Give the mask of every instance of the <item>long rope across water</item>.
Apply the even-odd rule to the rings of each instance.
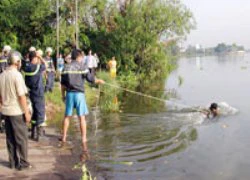
[[[119,86],[105,82],[104,85],[106,85],[114,88],[119,89],[123,91],[130,92],[128,93],[136,94],[136,95],[148,98],[153,99],[157,101],[168,103],[174,104],[174,105],[182,107],[189,108],[189,109],[197,112],[201,112],[203,111],[196,109],[198,108],[191,108],[185,105],[171,101],[161,98],[160,98],[146,94],[139,92],[135,91]]]

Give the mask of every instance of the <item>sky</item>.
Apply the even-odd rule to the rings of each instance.
[[[219,42],[224,42],[228,44],[237,43],[237,44],[245,46],[245,48],[250,48],[250,0],[181,0],[193,13],[197,24],[196,29],[191,31],[186,40],[185,45],[192,44],[190,45],[200,44],[204,47],[211,47],[216,46]]]

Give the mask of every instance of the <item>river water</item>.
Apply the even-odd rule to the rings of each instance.
[[[243,56],[205,57],[189,58],[181,58],[178,62],[178,68],[170,74],[166,81],[143,92],[162,98],[168,98],[171,102],[158,102],[154,100],[127,94],[123,98],[122,113],[107,114],[107,115],[94,112],[91,122],[89,122],[88,143],[91,159],[94,159],[98,179],[141,179],[194,180],[224,180],[235,179],[248,180],[250,177],[250,140],[250,55]],[[184,112],[172,111],[171,104],[180,106],[191,107],[201,106],[205,107],[213,102],[225,102],[239,110],[238,114],[218,118],[211,120],[206,120],[202,119],[199,113],[191,112]]]

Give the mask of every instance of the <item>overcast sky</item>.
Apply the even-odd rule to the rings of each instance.
[[[188,36],[186,44],[193,44],[191,45],[200,44],[205,47],[209,47],[214,46],[220,42],[230,43],[236,43],[240,45],[244,45],[246,48],[250,48],[250,0],[181,0],[185,5],[190,8],[193,13],[197,23],[197,28],[191,32]]]

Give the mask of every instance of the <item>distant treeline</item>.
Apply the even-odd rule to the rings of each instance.
[[[244,46],[241,46],[236,44],[228,45],[224,43],[220,43],[215,47],[203,48],[200,46],[193,46],[189,45],[183,54],[188,56],[192,56],[209,55],[224,55],[228,54],[241,53],[245,51],[245,50]]]

